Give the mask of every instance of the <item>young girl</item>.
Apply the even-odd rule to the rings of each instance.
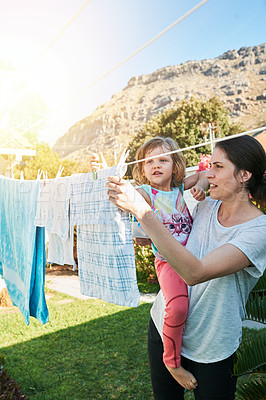
[[[183,157],[180,152],[169,155],[159,155],[179,149],[176,142],[170,138],[155,137],[144,143],[137,152],[136,160],[152,157],[154,158],[137,163],[133,170],[133,177],[138,187],[137,189],[153,209],[174,237],[185,247],[192,225],[192,219],[183,197],[183,191],[189,189],[196,200],[204,200],[205,196],[204,189],[208,188],[208,181],[205,177],[205,171],[184,178],[186,165]],[[195,389],[197,384],[195,377],[181,366],[180,352],[183,328],[185,323],[188,309],[188,296],[187,285],[163,258],[152,243],[152,248],[155,255],[155,266],[159,282],[166,301],[163,335],[164,352],[163,359],[167,368],[177,381],[186,389]],[[94,154],[91,158],[91,167],[93,171],[107,166],[102,154]]]
[[[192,227],[192,219],[183,197],[183,191],[190,188],[194,198],[202,201],[205,197],[204,189],[208,188],[208,181],[205,177],[205,172],[200,173],[184,178],[185,170],[185,161],[180,152],[169,155],[162,155],[179,148],[173,139],[169,138],[155,137],[144,143],[137,152],[136,160],[157,156],[154,158],[145,160],[136,164],[133,170],[133,178],[139,187],[137,189],[149,204],[173,236],[185,247]],[[197,384],[195,377],[181,366],[181,361],[180,357],[182,334],[188,311],[188,296],[187,285],[164,259],[152,243],[152,247],[155,257],[155,266],[158,278],[166,303],[163,331],[163,342],[164,348],[163,361],[169,371],[181,385],[187,389],[194,389]]]

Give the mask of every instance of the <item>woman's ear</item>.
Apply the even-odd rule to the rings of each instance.
[[[252,174],[251,172],[245,170],[241,170],[240,172],[241,176],[241,180],[243,183],[248,181],[251,178]]]

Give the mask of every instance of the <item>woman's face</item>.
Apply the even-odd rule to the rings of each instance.
[[[235,173],[235,166],[226,156],[225,152],[217,147],[213,152],[210,163],[212,167],[208,171],[206,177],[208,178],[210,186],[210,190],[209,188],[211,198],[224,201],[227,200],[234,200],[236,196],[241,190],[242,187],[241,182],[240,173],[238,174]]]

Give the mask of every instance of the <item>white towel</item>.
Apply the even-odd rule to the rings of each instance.
[[[70,216],[69,212],[70,200],[70,177],[62,177],[58,178],[41,181],[38,196],[37,208],[35,220],[34,222],[36,226],[46,227],[49,239],[48,256],[47,261],[62,265],[67,264],[76,266],[73,255],[73,228],[70,228]]]

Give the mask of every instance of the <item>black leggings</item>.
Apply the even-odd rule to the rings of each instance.
[[[194,393],[196,400],[235,400],[236,382],[237,378],[232,376],[234,354],[228,358],[222,361],[208,364],[195,362],[181,356],[181,362],[182,366],[193,374],[197,380],[198,386]],[[184,400],[184,389],[175,380],[167,370],[163,362],[163,344],[160,336],[151,318],[148,331],[148,349],[152,386],[155,400]]]

